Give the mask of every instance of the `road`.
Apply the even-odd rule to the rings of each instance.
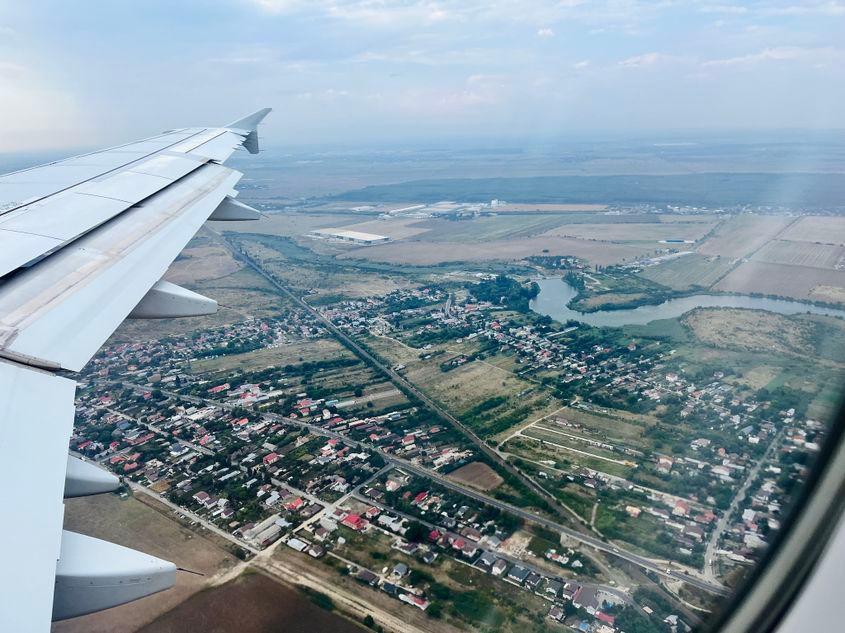
[[[756,479],[762,467],[770,458],[775,449],[781,443],[787,427],[783,427],[778,431],[762,457],[749,472],[741,486],[734,496],[728,509],[723,513],[712,532],[705,551],[703,574],[707,580],[713,582],[717,578],[714,569],[715,553],[718,546],[718,542],[736,511],[744,499],[751,485]]]

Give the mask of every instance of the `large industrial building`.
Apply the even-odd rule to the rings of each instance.
[[[375,234],[349,230],[327,228],[311,231],[310,236],[323,239],[330,239],[359,244],[369,245],[387,242],[391,239],[386,236]]]

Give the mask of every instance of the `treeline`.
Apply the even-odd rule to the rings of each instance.
[[[504,305],[509,308],[521,312],[529,312],[529,302],[539,294],[539,286],[533,282],[527,287],[512,278],[505,275],[499,275],[495,278],[475,284],[468,284],[467,287],[479,301],[486,301],[498,305]]]

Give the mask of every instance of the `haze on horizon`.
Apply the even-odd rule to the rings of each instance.
[[[845,2],[773,0],[731,4],[711,1],[573,0],[532,2],[464,0],[232,0],[136,3],[125,0],[76,4],[47,0],[24,3],[0,0],[0,114],[4,123],[0,152],[88,147],[121,142],[179,126],[222,124],[256,107],[271,105],[276,110],[262,131],[265,145],[357,144],[436,138],[546,138],[614,131],[631,134],[676,130],[845,129],[845,51],[840,40],[845,26]]]

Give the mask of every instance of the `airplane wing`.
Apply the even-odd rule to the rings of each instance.
[[[171,263],[205,221],[257,219],[259,213],[235,200],[235,186],[242,174],[222,164],[239,147],[258,153],[257,125],[271,110],[266,108],[226,126],[172,130],[147,139],[0,176],[0,463],[3,558],[4,573],[0,585],[0,631],[48,631],[52,621],[114,606],[172,586],[176,575],[174,564],[126,548],[62,530],[63,498],[115,489],[117,478],[85,462],[66,456],[74,418],[75,381],[66,373],[80,371],[125,318],[164,318],[214,313],[217,302],[160,279]]]

